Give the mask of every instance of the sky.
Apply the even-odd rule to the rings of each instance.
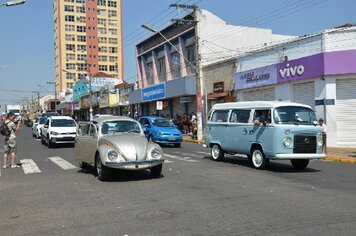
[[[356,0],[350,0],[223,0],[123,0],[123,18],[124,81],[133,82],[136,77],[136,68],[134,48],[137,43],[153,34],[142,28],[141,24],[148,24],[157,29],[161,29],[170,23],[171,18],[178,18],[187,14],[186,10],[172,8],[168,6],[173,3],[195,4],[200,8],[211,12],[230,24],[272,29],[273,34],[294,35],[298,36],[321,31],[349,23],[356,24]],[[38,96],[33,91],[38,91],[42,96],[54,91],[54,86],[46,83],[55,81],[54,66],[54,45],[52,0],[27,0],[25,4],[14,7],[0,7],[0,111],[4,111],[5,104],[23,104],[25,100]],[[0,0],[1,5],[9,0]]]

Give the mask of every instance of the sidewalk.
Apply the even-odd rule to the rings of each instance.
[[[331,147],[327,148],[327,156],[325,160],[342,162],[347,163],[352,163],[356,164],[356,148],[344,148]],[[204,144],[204,140],[193,140],[191,136],[186,134],[183,134],[183,138],[184,142],[191,142],[200,144]]]

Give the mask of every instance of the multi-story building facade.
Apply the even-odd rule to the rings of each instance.
[[[64,92],[67,88],[72,89],[75,82],[87,76],[93,76],[100,72],[102,72],[122,80],[123,74],[122,31],[122,0],[97,0],[93,1],[85,0],[53,0],[54,26],[55,69],[55,75],[57,87],[57,92]]]

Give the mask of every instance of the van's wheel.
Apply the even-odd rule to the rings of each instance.
[[[292,159],[291,162],[294,168],[299,170],[304,169],[307,167],[309,163],[309,159]]]
[[[48,143],[47,144],[48,148],[52,148],[54,145],[54,144],[51,140],[49,136],[48,137]]]
[[[266,158],[261,148],[259,147],[258,147],[254,149],[252,153],[252,162],[253,166],[257,169],[265,169],[269,162],[269,159]]]
[[[151,175],[155,178],[157,178],[161,176],[162,168],[162,166],[164,165],[160,164],[158,165],[157,165],[153,167],[150,168]]]
[[[213,160],[217,161],[221,161],[224,157],[224,153],[220,146],[218,144],[214,144],[211,149],[211,155],[213,159]]]
[[[95,159],[95,167],[98,179],[98,180],[103,181],[107,180],[108,179],[108,175],[110,174],[108,174],[109,170],[108,167],[104,166],[101,161],[99,156],[97,155]]]

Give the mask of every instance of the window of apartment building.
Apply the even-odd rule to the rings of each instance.
[[[112,72],[114,72],[118,70],[118,66],[116,65],[110,65],[109,67],[109,71]]]
[[[109,19],[108,22],[109,25],[112,26],[117,26],[117,20],[113,19]]]
[[[76,29],[77,27],[77,32],[86,32],[86,26],[77,26]]]
[[[82,52],[86,51],[86,45],[77,45],[77,49],[78,51],[82,51]]]
[[[103,62],[107,62],[107,56],[98,56],[98,61]]]
[[[74,88],[73,87],[73,83],[66,83],[66,87],[70,89]]]
[[[76,75],[75,73],[71,73],[67,72],[66,75],[66,79],[75,79]]]
[[[66,63],[66,68],[67,70],[74,69],[75,69],[75,63]]]
[[[76,0],[76,3],[85,3],[87,1],[85,0]]]
[[[77,63],[77,70],[80,71],[86,71],[87,70],[86,65],[86,63]]]
[[[99,65],[99,71],[107,71],[108,67],[107,69],[107,65]]]
[[[162,57],[158,59],[157,72],[159,81],[162,82],[166,80],[166,72],[165,59],[166,58]]]
[[[97,0],[97,5],[100,6],[106,6],[106,0]]]
[[[98,37],[98,42],[101,43],[107,43],[107,38],[105,37]]]
[[[108,2],[108,6],[111,7],[117,7],[117,2],[115,1],[111,1],[109,0]]]
[[[99,49],[99,52],[107,52],[107,47],[103,46],[101,46],[97,49]]]
[[[75,60],[75,54],[66,54],[66,58],[67,62],[69,60]]]
[[[118,48],[116,47],[109,47],[109,52],[112,53],[117,53],[118,52]]]
[[[171,74],[173,79],[176,79],[180,77],[181,75],[180,67],[181,65],[180,60],[180,56],[178,52],[176,50],[175,52],[171,53],[171,59],[172,67]]]
[[[80,42],[86,42],[86,36],[84,35],[77,35],[77,41]]]
[[[109,43],[112,44],[118,44],[118,39],[116,38],[109,38]]]
[[[64,7],[64,11],[67,12],[74,12],[74,6],[65,5]]]
[[[108,29],[109,33],[109,34],[113,35],[117,35],[117,29]]]
[[[108,10],[108,16],[111,17],[116,17],[117,15],[117,11],[115,10]]]
[[[65,40],[68,41],[75,41],[75,35],[71,34],[65,34]]]
[[[85,13],[85,6],[76,6],[76,12],[79,13]]]
[[[112,62],[117,62],[118,61],[118,57],[114,56],[109,56],[109,61]]]
[[[147,63],[146,64],[146,74],[147,82],[148,86],[149,86],[154,84],[153,75],[153,65],[152,61]]]
[[[86,78],[87,74],[84,74],[78,73],[78,78],[79,80],[84,79]]]
[[[75,31],[75,26],[74,25],[70,25],[66,24],[65,27],[65,31]]]
[[[102,25],[106,26],[106,19],[104,19],[98,18],[98,25]]]
[[[86,22],[86,17],[82,16],[77,16],[76,19],[77,22],[84,23]]]
[[[77,56],[77,60],[80,61],[86,61],[87,57],[86,58],[86,54],[78,54]]]
[[[98,9],[97,11],[97,15],[100,16],[106,16],[106,10],[102,9]]]
[[[106,34],[107,33],[106,28],[99,27],[98,30],[98,34]]]
[[[74,16],[72,15],[65,15],[65,21],[68,22],[74,22],[75,20],[74,21]]]
[[[64,2],[74,3],[74,0],[64,0]]]
[[[73,51],[75,51],[75,45],[73,44],[66,44],[66,50]]]
[[[195,59],[196,61],[195,52],[195,47],[196,46],[192,45],[186,48],[187,54],[187,58],[189,62],[193,65],[195,65]],[[187,64],[187,73],[189,74],[193,74],[195,73],[195,69],[188,63]]]

